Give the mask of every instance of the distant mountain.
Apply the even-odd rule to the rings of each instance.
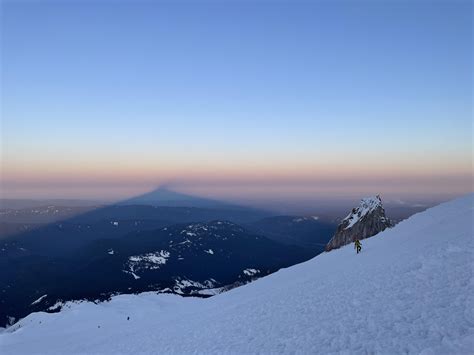
[[[250,230],[263,235],[272,240],[286,244],[293,245],[297,245],[308,249],[314,252],[314,255],[324,251],[326,245],[336,230],[337,224],[320,220],[318,216],[311,216],[307,217],[299,216],[276,216],[274,217],[268,217],[247,225]]]
[[[3,253],[8,252],[13,242],[24,251],[24,255],[37,255],[57,257],[66,257],[77,252],[77,250],[96,240],[107,238],[121,238],[127,234],[134,231],[154,229],[173,224],[173,222],[156,219],[117,219],[112,218],[86,222],[82,222],[74,220],[59,221],[54,223],[42,225],[16,224],[17,228],[24,227],[14,234],[3,238],[0,242],[0,259]],[[0,226],[4,228],[0,231],[8,232],[8,228],[13,229],[12,224],[5,224]]]
[[[386,217],[381,198],[378,194],[377,196],[362,199],[359,206],[352,209],[348,216],[342,220],[338,227],[336,232],[329,242],[326,247],[327,251],[338,248],[344,245],[351,243],[356,239],[361,240],[375,235],[384,230],[393,226],[393,223]]]
[[[150,231],[132,232],[123,238],[95,240],[76,252],[74,256],[67,259],[55,257],[42,257],[35,255],[26,255],[21,258],[0,258],[0,294],[2,295],[0,311],[1,324],[6,324],[8,317],[22,317],[33,311],[53,309],[57,302],[76,299],[105,299],[115,293],[131,293],[151,290],[186,295],[206,296],[265,275],[277,270],[311,258],[313,254],[302,248],[280,244],[262,236],[252,233],[237,225],[226,221],[212,221],[214,222],[174,225]]]
[[[154,206],[177,207],[215,208],[224,209],[237,209],[248,208],[216,200],[180,193],[169,189],[165,187],[160,187],[152,191],[117,203],[117,205],[149,205]]]
[[[66,253],[72,253],[77,249],[94,240],[106,238],[120,238],[133,231],[139,231],[150,230],[179,223],[202,222],[208,222],[214,220],[228,220],[235,223],[249,223],[265,217],[268,213],[258,210],[242,208],[238,209],[183,207],[173,207],[142,205],[113,205],[93,208],[76,208],[49,206],[17,210],[2,210],[0,217],[0,248],[5,242],[14,241],[30,253],[48,256],[60,256]]]
[[[82,215],[86,213],[102,207],[103,206],[76,206],[54,205],[42,205],[42,206],[14,209],[10,208],[0,209],[0,223],[38,224],[46,224],[71,218],[75,216]]]
[[[236,223],[246,223],[258,220],[269,215],[269,213],[265,211],[242,207],[243,208],[224,208],[184,207],[177,207],[127,204],[125,205],[115,205],[107,206],[76,216],[71,219],[72,222],[91,222],[106,219],[153,219],[164,220],[177,223],[208,221],[218,219],[229,220]]]
[[[7,209],[30,209],[34,208],[47,206],[74,207],[83,207],[96,206],[103,205],[107,203],[106,201],[92,200],[65,199],[40,199],[36,200],[30,199],[0,199],[0,210]]]

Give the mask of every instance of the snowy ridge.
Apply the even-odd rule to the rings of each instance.
[[[161,265],[165,264],[167,259],[170,257],[170,253],[167,251],[161,250],[161,251],[153,253],[148,253],[143,255],[133,256],[129,257],[129,263],[144,263],[148,264],[150,269],[158,269],[160,265]]]
[[[386,217],[384,208],[383,207],[381,198],[378,194],[376,197],[363,198],[357,208],[353,208],[351,212],[338,226],[335,233],[331,239],[327,244],[325,250],[329,251],[351,243],[357,239],[360,240],[372,237],[385,230],[385,229],[393,227],[393,223]]]
[[[198,292],[200,291],[204,291],[208,289],[215,289],[216,280],[212,279],[211,280],[207,280],[202,283],[195,281],[187,279],[179,279],[175,280],[175,286],[173,287],[173,291],[178,294],[184,294],[186,290],[186,289],[190,288],[194,290],[195,289],[194,293],[203,294],[207,294],[204,292]],[[213,294],[215,293],[211,293],[211,295]]]
[[[32,306],[38,304],[42,301],[47,297],[47,294],[46,294],[42,296],[37,299],[31,303]]]
[[[254,276],[258,274],[259,272],[260,274],[260,270],[251,268],[250,268],[243,270],[243,273],[248,276]]]
[[[347,223],[344,229],[348,229],[355,225],[355,224],[361,220],[367,215],[373,212],[378,208],[382,208],[382,203],[381,198],[378,194],[377,196],[364,198],[361,201],[359,206],[351,211],[351,213],[343,219],[342,224]]]
[[[30,353],[52,354],[129,353],[171,353],[331,353],[362,354],[371,353],[394,354],[471,354],[474,347],[474,251],[473,220],[474,195],[471,194],[420,213],[364,241],[362,253],[357,256],[350,245],[322,254],[307,262],[285,269],[246,285],[207,299],[190,298],[152,293],[116,296],[110,302],[95,304],[86,302],[75,304],[56,314],[34,313],[0,333],[0,351],[3,355]]]
[[[310,216],[308,217],[297,217],[292,220],[295,223],[297,223],[309,221],[315,221],[319,220],[319,216]]]
[[[170,253],[164,250],[160,250],[162,251],[140,255],[133,256],[129,257],[128,261],[126,265],[129,270],[124,270],[125,273],[129,273],[136,279],[140,279],[140,275],[139,277],[136,272],[147,269],[150,270],[155,270],[160,268],[160,266],[166,264],[167,259],[170,257]]]

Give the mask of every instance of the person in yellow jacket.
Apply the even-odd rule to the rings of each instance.
[[[361,253],[361,247],[362,249],[361,243],[359,239],[355,239],[354,242],[354,248],[356,249],[357,255],[360,251]]]

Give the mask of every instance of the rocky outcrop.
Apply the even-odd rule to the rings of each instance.
[[[393,224],[385,215],[385,211],[382,204],[381,198],[378,194],[377,196],[362,199],[360,205],[352,210],[346,218],[341,222],[332,238],[326,246],[326,251],[338,248],[344,245],[352,243],[356,239],[360,239],[359,240],[371,237],[388,228],[393,226]]]

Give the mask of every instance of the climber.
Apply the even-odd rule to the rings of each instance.
[[[361,248],[361,243],[359,239],[355,239],[354,242],[354,247],[356,250],[357,254],[360,252],[362,247]]]

